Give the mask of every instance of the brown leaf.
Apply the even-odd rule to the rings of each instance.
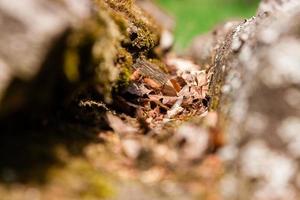
[[[176,90],[178,92],[187,84],[186,81],[181,77],[177,76],[175,77],[170,79],[170,83],[171,82],[173,86]]]
[[[130,80],[133,80],[134,81],[139,79],[141,75],[140,72],[140,70],[139,69],[135,70],[132,74],[131,73]]]
[[[158,82],[153,79],[149,78],[144,78],[144,83],[148,86],[154,89],[159,90],[161,89],[162,85]]]
[[[198,71],[194,72],[194,76],[196,77],[197,86],[202,86],[207,84],[207,75],[205,71],[203,69],[202,71]]]
[[[178,82],[174,79],[170,79],[170,81],[177,93],[178,92],[181,90],[181,87]]]
[[[168,84],[165,84],[162,89],[162,93],[165,95],[170,96],[177,96],[177,93],[174,87]]]

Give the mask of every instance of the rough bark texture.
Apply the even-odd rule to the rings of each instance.
[[[103,102],[111,103],[111,94],[123,100],[114,99],[114,103],[123,111],[131,105],[132,96],[124,96],[133,70],[148,78],[148,84],[159,90],[171,100],[177,93],[168,81],[169,77],[158,66],[164,67],[160,60],[163,53],[170,50],[172,39],[169,34],[173,27],[172,18],[156,23],[149,15],[153,10],[154,18],[158,19],[163,15],[150,1],[138,0],[139,5],[149,11],[148,15],[131,0],[1,0],[0,5],[0,122],[1,129],[0,142],[0,196],[6,199],[98,199],[111,197],[117,187],[120,193],[111,199],[125,199],[122,195],[138,199],[193,199],[194,193],[186,195],[187,187],[203,199],[254,200],[294,200],[299,199],[300,183],[299,166],[300,148],[300,5],[298,0],[263,0],[256,16],[242,22],[234,21],[218,26],[214,31],[195,39],[188,54],[210,74],[209,96],[203,95],[212,112],[205,118],[193,119],[182,126],[172,122],[152,129],[141,114],[137,120],[122,114],[116,117],[114,112],[104,114],[109,110]],[[49,110],[53,112],[60,111],[57,117],[43,119],[40,114],[38,123],[27,124],[27,116]],[[106,125],[105,118],[115,132],[106,129],[99,134],[99,127]],[[222,167],[219,157],[223,159],[227,168],[220,181]],[[137,181],[127,181],[124,177],[135,177]],[[222,132],[226,137],[226,145],[219,149],[224,143]],[[185,61],[184,65],[195,65]],[[100,140],[107,144],[99,144]],[[216,192],[220,187],[220,195]]]
[[[64,69],[64,58],[67,47],[67,37],[78,28],[83,27],[83,22],[92,16],[92,14],[90,2],[84,1],[71,1],[63,2],[26,0],[21,2],[17,1],[7,1],[5,0],[0,2],[1,30],[0,44],[1,48],[0,52],[1,68],[1,88],[0,92],[1,108],[0,113],[3,115],[19,110],[27,105],[33,107],[39,104],[46,106],[55,99],[54,96],[58,94],[55,90],[64,87]]]
[[[109,182],[113,182],[114,178],[105,172],[101,175],[100,169],[96,170],[83,156],[85,147],[91,143],[100,142],[97,133],[100,127],[105,126],[104,115],[107,108],[102,102],[111,102],[112,91],[127,85],[131,72],[133,63],[139,58],[146,60],[157,56],[154,52],[154,48],[159,45],[160,33],[160,28],[149,15],[145,13],[130,0],[64,0],[60,1],[46,0],[25,0],[21,2],[17,0],[10,1],[2,0],[0,4],[0,122],[1,129],[0,140],[0,187],[1,199],[73,199],[101,199],[112,195],[113,191],[121,185],[123,181],[119,181],[111,186]],[[106,163],[112,154],[107,151],[102,153],[93,154],[92,158],[98,159],[101,154],[104,159],[101,163]],[[29,187],[33,190],[33,194],[25,195]],[[80,102],[80,100],[95,99],[96,97],[97,101]],[[40,186],[47,183],[43,190]],[[75,154],[80,157],[74,158]],[[92,152],[99,147],[95,147]],[[8,184],[11,189],[7,189]]]
[[[300,85],[300,49],[299,30],[300,12],[299,1],[290,1],[262,1],[257,17],[246,20],[228,33],[225,39],[216,51],[212,69],[214,73],[210,88],[210,94],[212,98],[211,109],[216,109],[219,113],[219,125],[227,136],[227,145],[219,152],[228,163],[228,171],[225,175],[221,185],[225,199],[258,199],[262,200],[271,199],[299,199],[299,136],[300,114],[299,105]]]
[[[143,55],[145,58],[154,47],[158,45],[160,29],[153,20],[131,1],[94,1],[86,0],[76,1],[72,0],[60,1],[49,1],[27,0],[23,2],[5,0],[0,3],[1,28],[0,43],[0,55],[1,79],[0,98],[1,104],[0,115],[4,116],[27,108],[45,111],[45,107],[50,107],[65,99],[78,88],[88,84],[97,85],[98,92],[103,96],[105,101],[109,103],[112,90],[117,84],[128,81],[133,60]]]

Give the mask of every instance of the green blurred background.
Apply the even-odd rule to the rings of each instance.
[[[187,46],[194,36],[206,32],[210,30],[217,24],[225,21],[229,19],[238,18],[247,18],[255,15],[259,0],[156,0],[160,6],[173,16],[174,16],[176,20],[175,39],[176,37],[175,49],[180,50]]]

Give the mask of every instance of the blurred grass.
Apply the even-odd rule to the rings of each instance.
[[[178,50],[182,49],[187,46],[193,37],[201,33],[206,32],[210,30],[217,24],[226,20],[234,18],[240,18],[244,19],[255,15],[256,10],[259,0],[156,0],[158,3],[160,5],[173,16],[175,17],[176,21],[175,37],[176,39],[175,49]]]

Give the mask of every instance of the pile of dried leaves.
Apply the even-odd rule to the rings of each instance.
[[[217,116],[213,113],[207,114],[209,99],[207,95],[208,87],[211,76],[209,72],[200,69],[200,67],[189,60],[177,57],[171,55],[167,55],[164,60],[165,68],[161,68],[150,60],[137,59],[133,66],[134,71],[131,77],[131,84],[118,94],[117,98],[116,105],[121,105],[123,110],[127,110],[127,114],[123,113],[119,114],[107,112],[107,119],[110,126],[117,135],[117,144],[114,146],[121,146],[124,154],[131,159],[137,161],[145,156],[145,152],[150,152],[152,158],[148,158],[147,162],[166,163],[173,165],[178,165],[180,160],[193,161],[200,159],[215,146],[219,145],[219,138],[213,138],[211,133],[216,124]],[[192,117],[197,117],[203,123],[201,128],[197,123],[192,122]],[[106,133],[105,138],[109,140]]]
[[[206,112],[207,110],[209,99],[206,94],[207,94],[208,87],[210,76],[205,70],[200,70],[200,67],[188,60],[172,56],[167,56],[165,60],[165,67],[163,70],[150,61],[139,59],[136,62],[133,66],[134,70],[135,70],[131,77],[131,84],[122,93],[123,101],[125,101],[128,106],[134,108],[139,118],[145,119],[152,129],[153,128],[162,122],[164,123],[173,120],[186,119],[191,116],[200,115]]]

